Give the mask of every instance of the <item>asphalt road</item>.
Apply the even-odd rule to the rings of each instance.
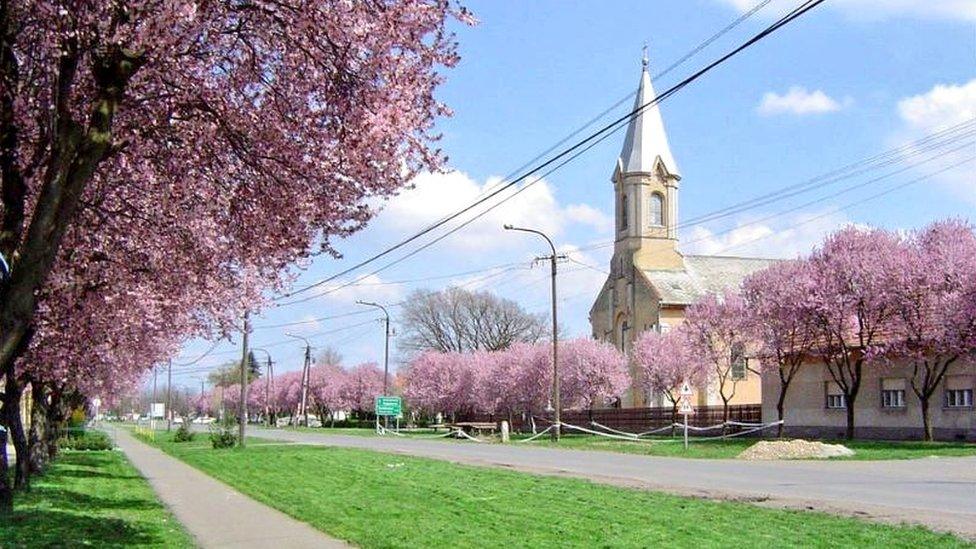
[[[536,473],[586,478],[597,482],[662,490],[678,494],[712,498],[744,500],[766,506],[813,509],[889,522],[907,522],[923,524],[937,530],[952,531],[976,541],[976,457],[878,461],[752,461],[667,458],[582,450],[567,450],[533,447],[516,444],[484,444],[438,440],[353,436],[252,428],[248,434],[257,437],[310,444],[359,448],[433,458],[471,465],[502,467]]]

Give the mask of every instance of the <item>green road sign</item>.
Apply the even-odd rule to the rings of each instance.
[[[401,398],[396,396],[381,396],[376,398],[375,405],[375,412],[377,416],[398,416],[401,414],[402,406]]]

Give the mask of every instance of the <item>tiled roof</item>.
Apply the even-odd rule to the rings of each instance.
[[[684,256],[685,270],[648,270],[642,271],[661,296],[662,304],[688,305],[709,294],[721,293],[726,289],[739,287],[747,276],[772,264],[778,260],[771,259],[694,255]]]

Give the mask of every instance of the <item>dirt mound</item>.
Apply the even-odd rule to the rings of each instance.
[[[808,459],[812,458],[819,459],[848,456],[854,455],[854,451],[840,444],[826,444],[821,442],[796,439],[785,441],[760,441],[748,448],[738,455],[738,459],[754,460]]]

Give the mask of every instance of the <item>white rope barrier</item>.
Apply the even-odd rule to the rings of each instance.
[[[631,433],[614,429],[591,420],[590,424],[595,427],[603,429],[609,432],[625,436],[629,436],[637,439],[638,435]]]
[[[516,441],[520,443],[530,442],[542,436],[551,430],[554,427],[551,425],[542,431],[533,435],[532,437],[525,439]]]
[[[484,443],[485,441],[472,436],[465,432],[461,429],[459,429],[455,432],[462,437],[478,443]]]
[[[674,429],[674,425],[668,425],[663,427],[639,433],[637,433],[637,438],[644,436],[668,431]]]
[[[676,428],[682,429],[686,426],[682,423],[674,423],[668,426],[638,434],[631,434],[621,435],[597,431],[566,423],[560,422],[561,427],[610,439],[642,443],[656,443],[679,442],[684,441],[681,437],[654,440],[640,439],[639,436]],[[785,423],[780,419],[779,421],[763,424],[735,422],[694,429],[698,431],[705,431],[728,425],[737,426],[750,425],[752,428],[734,433],[708,437],[695,437],[689,440],[694,441],[706,441],[733,438],[764,430]],[[545,430],[529,438],[518,442],[529,442],[536,439],[555,427],[554,423]],[[615,432],[623,433],[594,422],[590,422],[596,426]],[[687,426],[691,430],[693,426]]]

